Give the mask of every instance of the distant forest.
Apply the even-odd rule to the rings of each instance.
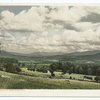
[[[0,62],[3,63],[18,63],[18,60],[14,58],[0,58]]]

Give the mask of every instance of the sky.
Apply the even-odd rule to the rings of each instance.
[[[65,53],[78,52],[91,51],[96,50],[100,50],[100,6],[0,6],[0,41],[2,44],[2,49],[11,52],[27,53],[40,52],[60,52]]]

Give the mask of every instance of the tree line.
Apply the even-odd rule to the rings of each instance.
[[[54,71],[61,70],[62,74],[62,75],[67,73],[71,74],[72,73],[80,74],[89,75],[95,75],[100,76],[100,65],[94,64],[77,64],[69,62],[64,63],[59,62],[53,63],[50,65],[50,71],[52,76],[54,73]]]
[[[0,62],[3,63],[18,63],[18,60],[14,58],[0,58]]]

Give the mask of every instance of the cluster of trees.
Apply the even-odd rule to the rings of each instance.
[[[62,72],[62,74],[69,73],[69,74],[74,73],[80,74],[91,75],[95,75],[100,76],[100,65],[92,64],[76,64],[69,62],[64,63],[58,62],[57,63],[53,63],[50,65],[50,69],[51,75],[54,74],[54,71],[61,70]]]
[[[32,71],[36,71],[40,72],[47,73],[47,69],[43,66],[42,68],[37,68],[35,67],[31,68],[33,67],[29,67],[26,69]]]
[[[21,67],[25,67],[25,63],[18,63],[18,66]]]
[[[14,58],[0,58],[0,62],[3,63],[18,63],[18,60]]]
[[[49,71],[43,66],[42,68],[37,68],[36,71],[46,73]]]
[[[27,70],[34,71],[35,71],[35,68],[29,67],[28,66]]]
[[[8,64],[4,64],[1,68],[0,66],[0,70],[4,70],[4,71],[12,73],[20,72],[23,71],[19,68],[15,66],[11,63],[6,63]]]

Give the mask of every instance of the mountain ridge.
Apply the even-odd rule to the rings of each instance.
[[[41,56],[53,56],[58,55],[61,56],[59,55],[70,56],[79,56],[92,55],[100,53],[100,50],[91,51],[79,52],[66,53],[58,52],[37,52],[26,54],[16,52],[12,52],[4,51],[5,50],[1,51],[1,54],[0,55],[3,55],[8,56],[6,55],[10,56],[8,55],[17,56],[29,56],[27,57],[38,56],[36,57]]]

